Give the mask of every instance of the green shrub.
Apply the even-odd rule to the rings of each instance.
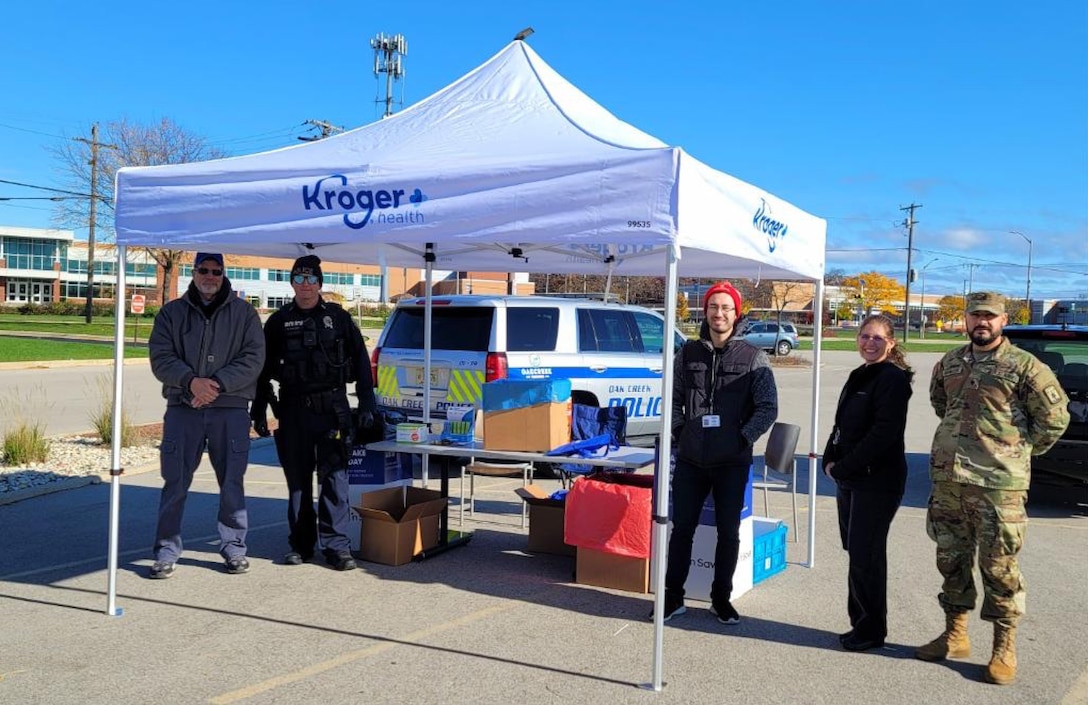
[[[40,422],[28,422],[24,421],[4,432],[2,442],[3,460],[6,464],[21,466],[33,463],[41,463],[47,460],[50,446]]]

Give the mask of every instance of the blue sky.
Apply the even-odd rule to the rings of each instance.
[[[1088,4],[1080,0],[1042,0],[1032,3],[999,0],[748,3],[627,0],[615,3],[551,1],[368,3],[208,2],[152,3],[41,0],[6,7],[0,32],[0,179],[50,186],[60,184],[57,165],[44,147],[89,132],[91,122],[172,120],[235,155],[295,144],[311,118],[351,128],[379,119],[384,83],[375,79],[369,40],[379,32],[407,36],[405,105],[419,101],[489,59],[527,25],[537,31],[528,42],[552,67],[620,118],[712,165],[828,220],[828,268],[852,274],[873,269],[904,280],[907,242],[900,207],[917,202],[914,267],[926,267],[926,293],[960,293],[967,282],[1021,296],[1026,286],[1028,245],[1014,230],[1032,239],[1032,298],[1088,296]],[[46,201],[0,201],[0,225],[50,227],[52,214]],[[0,183],[0,197],[42,195]]]

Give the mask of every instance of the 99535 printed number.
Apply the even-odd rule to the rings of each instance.
[[[627,224],[629,228],[651,228],[651,222],[644,220],[628,220]]]

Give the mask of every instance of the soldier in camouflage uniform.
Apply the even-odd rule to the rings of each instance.
[[[933,484],[927,518],[927,533],[936,543],[937,566],[944,579],[938,599],[946,615],[946,629],[938,638],[916,650],[916,657],[929,661],[970,656],[967,628],[968,613],[975,608],[977,594],[973,578],[974,559],[977,552],[984,593],[981,618],[994,623],[993,653],[985,674],[987,682],[1009,684],[1016,676],[1015,629],[1025,609],[1025,591],[1017,560],[1023,542],[1027,519],[1025,508],[1030,479],[1031,455],[1045,453],[1060,437],[1069,423],[1067,398],[1050,368],[1030,353],[1012,345],[1001,333],[1007,321],[1003,296],[990,292],[977,292],[967,296],[966,329],[972,343],[946,353],[934,368],[930,389],[931,403],[941,419],[932,444],[930,473]]]

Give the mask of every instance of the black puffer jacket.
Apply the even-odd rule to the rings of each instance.
[[[904,437],[908,405],[911,394],[910,373],[886,361],[859,367],[852,371],[840,395],[833,429],[824,451],[823,464],[836,463],[830,474],[846,489],[903,493],[907,474]]]
[[[677,354],[673,382],[672,432],[678,457],[701,467],[752,462],[752,445],[773,425],[777,417],[777,389],[767,356],[760,350],[742,340],[730,338],[722,348],[714,348],[705,324],[701,338],[685,344]],[[703,427],[703,417],[710,414],[718,415],[721,423],[716,427]]]

